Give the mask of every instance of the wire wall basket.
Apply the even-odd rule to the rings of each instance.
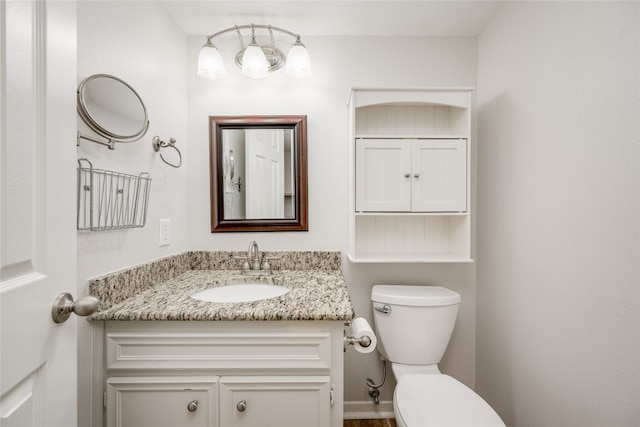
[[[144,172],[137,176],[99,169],[94,169],[90,161],[86,159],[79,159],[77,195],[78,199],[77,214],[77,230],[83,230],[98,231],[133,228],[139,228],[145,226],[151,182],[148,172]]]

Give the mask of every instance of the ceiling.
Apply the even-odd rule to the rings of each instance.
[[[342,1],[320,0],[293,0],[277,1],[255,0],[210,1],[198,0],[161,0],[187,35],[207,35],[237,25],[252,24],[268,24],[286,29],[304,36],[329,35],[358,36],[476,36],[495,16],[506,0],[490,1],[481,0],[469,1],[448,0],[444,1],[406,0],[348,0]]]

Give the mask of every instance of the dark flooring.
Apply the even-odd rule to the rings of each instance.
[[[343,427],[396,427],[395,419],[352,419],[350,420],[344,420]]]

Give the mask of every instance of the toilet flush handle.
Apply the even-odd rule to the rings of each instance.
[[[385,304],[381,307],[378,306],[374,306],[374,309],[379,312],[386,314],[392,313],[391,312],[391,306],[387,304]]]

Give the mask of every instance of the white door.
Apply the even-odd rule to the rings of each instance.
[[[399,139],[358,139],[356,143],[356,211],[403,212],[411,211],[411,141]]]
[[[67,323],[55,324],[52,319],[52,305],[56,296],[63,292],[76,293],[75,177],[75,140],[76,118],[75,106],[76,74],[76,4],[71,1],[35,1],[3,0],[0,4],[0,54],[2,58],[0,104],[0,317],[0,424],[4,427],[55,426],[74,427],[77,423],[76,327],[74,315]]]
[[[284,129],[250,129],[245,131],[246,163],[246,219],[261,219],[284,218]]]
[[[415,140],[412,145],[412,212],[461,212],[466,211],[466,198],[467,169],[466,140],[460,139],[456,140]]]

